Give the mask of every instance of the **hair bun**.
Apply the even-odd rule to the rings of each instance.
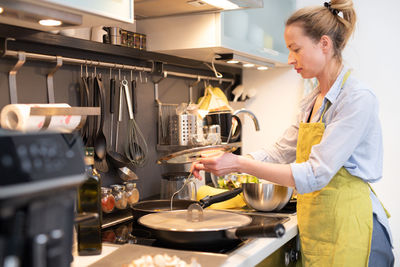
[[[324,2],[324,5],[327,9],[328,7],[328,9],[332,14],[336,16],[340,11],[337,9],[332,8],[331,6],[331,2]]]

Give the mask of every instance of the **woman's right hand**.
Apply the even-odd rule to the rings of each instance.
[[[192,173],[196,178],[201,179],[199,171],[204,170],[204,171],[212,173],[217,176],[222,176],[230,173],[239,171],[238,164],[237,164],[239,156],[231,153],[226,153],[221,152],[214,154],[205,156],[192,163],[191,169]]]

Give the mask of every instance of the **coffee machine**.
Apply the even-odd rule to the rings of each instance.
[[[0,131],[0,266],[9,267],[13,266],[50,267],[70,266],[72,259],[71,255],[74,218],[74,208],[76,197],[77,186],[85,180],[85,168],[83,158],[83,147],[79,136],[72,134],[48,133],[36,133],[28,134]]]

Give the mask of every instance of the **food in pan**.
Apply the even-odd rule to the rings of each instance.
[[[165,253],[163,254],[158,254],[153,256],[149,255],[144,255],[141,257],[132,261],[132,262],[128,264],[124,264],[123,267],[201,267],[201,265],[197,262],[196,258],[191,258],[191,262],[189,263],[186,262],[181,259],[177,256],[176,255],[172,256],[172,257]]]
[[[231,189],[234,188],[240,187],[241,182],[242,183],[259,183],[259,179],[257,177],[244,173],[231,173],[229,174],[224,176],[218,177],[218,184],[219,188]]]

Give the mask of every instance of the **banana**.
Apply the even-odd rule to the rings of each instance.
[[[233,198],[222,202],[216,203],[210,206],[209,208],[212,209],[225,209],[240,208],[245,206],[246,204],[244,201],[242,193]],[[212,187],[205,185],[199,188],[197,192],[197,200],[199,200],[204,197],[208,195],[215,195],[229,190],[225,189],[221,189]]]

